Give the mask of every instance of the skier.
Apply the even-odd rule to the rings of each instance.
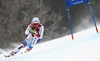
[[[39,18],[38,17],[34,17],[32,20],[32,21],[28,26],[25,32],[25,35],[28,35],[25,39],[23,43],[16,48],[10,53],[8,53],[10,54],[6,56],[5,54],[5,57],[9,57],[14,55],[19,52],[19,50],[25,47],[27,47],[25,46],[29,44],[29,46],[26,50],[25,52],[29,52],[34,46],[35,44],[39,42],[42,38],[43,37],[44,27],[40,22]]]

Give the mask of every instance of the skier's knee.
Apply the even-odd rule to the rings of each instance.
[[[33,45],[32,47],[30,43],[29,48],[32,49],[33,47]]]
[[[26,38],[22,44],[24,45],[24,47],[27,45]]]
[[[36,43],[39,43],[41,39],[38,39]]]

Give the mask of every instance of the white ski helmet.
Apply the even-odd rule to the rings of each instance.
[[[40,23],[40,21],[38,17],[34,17],[32,20],[32,24],[37,23],[41,24]]]

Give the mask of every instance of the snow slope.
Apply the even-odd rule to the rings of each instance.
[[[5,58],[4,59],[3,53],[0,57],[0,61],[100,61],[100,32],[98,33],[96,33],[95,28],[91,28],[86,30],[85,30],[74,34],[74,39],[76,40],[72,40],[70,35],[68,36],[63,37],[56,39],[54,39],[54,40],[39,44],[38,44],[34,47],[32,51],[24,54],[20,54],[20,52],[14,56],[13,57]],[[97,27],[100,29],[100,26]]]

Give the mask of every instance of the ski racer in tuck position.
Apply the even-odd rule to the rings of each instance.
[[[7,55],[5,55],[5,57],[9,57],[14,55],[19,52],[19,50],[25,47],[29,44],[29,46],[26,50],[25,52],[29,52],[34,46],[34,45],[40,41],[42,39],[44,31],[44,27],[40,22],[39,18],[38,17],[34,17],[32,20],[32,21],[28,26],[25,32],[25,35],[28,35],[25,39],[23,43],[16,48],[10,53]]]

